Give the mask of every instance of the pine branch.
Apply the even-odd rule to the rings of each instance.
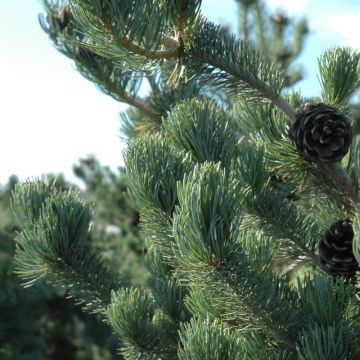
[[[347,103],[352,94],[360,87],[360,74],[359,70],[360,64],[360,52],[355,51],[350,48],[343,48],[337,47],[327,51],[319,58],[318,63],[320,75],[320,80],[323,92],[323,97],[325,102],[333,105],[340,106]]]
[[[269,143],[269,146],[276,141],[287,138],[289,128],[291,124],[291,120],[271,104],[263,104],[256,106],[253,104],[239,100],[234,106],[232,110],[232,116],[240,132],[244,137],[246,139],[254,140],[251,144],[261,141]]]
[[[156,113],[153,108],[141,99],[134,97],[131,96],[124,92],[122,92],[114,86],[114,88],[110,88],[110,90],[113,90],[112,93],[115,96],[112,96],[128,104],[129,105],[133,106],[143,113],[146,114],[152,115],[156,115]]]
[[[148,249],[148,257],[150,269],[154,276],[159,276],[162,274],[166,275],[172,272],[176,267],[176,261],[174,257],[173,249],[175,241],[172,229],[172,217],[165,213],[159,209],[155,209],[143,208],[141,212],[141,228],[143,232]],[[163,271],[166,269],[165,274]]]
[[[156,309],[153,299],[145,292],[138,289],[125,289],[117,292],[113,292],[111,304],[106,312],[107,317],[115,331],[122,340],[121,352],[126,359],[133,360],[138,359],[155,360],[166,356],[166,359],[171,359],[175,357],[177,348],[169,345],[168,339],[162,339],[167,345],[167,347],[160,343],[161,335],[158,327],[153,321]]]
[[[164,276],[158,277],[154,279],[152,289],[152,294],[159,308],[161,308],[171,321],[174,328],[172,330],[177,336],[176,331],[181,322],[189,318],[185,312],[184,303],[184,299],[187,294],[187,289],[180,284],[179,280],[171,276]]]
[[[40,23],[44,31],[48,33],[58,50],[71,59],[74,60],[78,70],[85,78],[95,83],[101,91],[117,100],[128,104],[135,107],[140,111],[146,114],[154,115],[155,113],[151,106],[136,96],[138,89],[141,84],[142,74],[125,70],[126,66],[117,62],[113,59],[95,54],[86,44],[86,40],[80,38],[74,25],[74,20],[70,9],[64,6],[47,4],[46,7],[47,14],[46,19],[40,16]],[[66,22],[60,14],[67,14],[68,18]],[[79,41],[85,43],[85,45],[75,45]]]
[[[167,16],[171,23],[179,34],[181,37],[184,28],[192,24],[196,18],[200,10],[202,0],[170,0],[166,5],[166,10]]]
[[[295,112],[287,102],[279,95],[282,87],[283,75],[281,71],[280,72],[256,50],[255,46],[249,43],[236,40],[233,36],[226,34],[220,34],[219,28],[206,20],[199,18],[191,32],[192,36],[189,44],[185,51],[190,55],[193,61],[201,63],[206,66],[202,69],[209,78],[208,80],[212,86],[216,85],[228,88],[233,91],[237,91],[251,98],[257,99],[261,98],[269,100],[290,118],[295,120]]]
[[[180,360],[185,360],[194,359],[199,360],[203,359],[220,360],[256,359],[257,360],[295,360],[293,354],[284,349],[279,346],[275,348],[269,348],[264,337],[259,336],[258,331],[252,335],[244,335],[240,337],[237,333],[233,333],[232,329],[218,321],[208,318],[200,319],[195,317],[188,323],[183,325],[180,330],[181,345],[178,354]]]
[[[309,317],[308,322],[313,322],[325,326],[330,326],[334,324],[341,324],[346,317],[347,307],[348,306],[353,292],[352,285],[340,277],[335,280],[326,274],[318,274],[314,276],[306,275],[303,280],[297,279],[297,288],[301,304]]]
[[[170,59],[179,58],[180,48],[175,46],[169,49],[154,51],[150,51],[146,49],[140,47],[132,43],[126,38],[120,38],[119,41],[120,46],[130,51],[131,53],[142,56],[148,59],[157,60]],[[166,38],[163,38],[162,42],[166,42]]]
[[[223,360],[221,359],[234,360],[244,358],[249,352],[250,345],[247,349],[244,341],[240,341],[237,337],[228,330],[220,323],[216,321],[210,321],[209,319],[201,320],[193,318],[188,324],[182,324],[180,331],[180,338],[182,345],[178,353],[178,358],[181,360],[196,359],[202,359]]]
[[[354,205],[353,201],[349,196],[354,187],[348,187],[349,183],[348,175],[343,175],[344,169],[339,169],[340,174],[334,174],[329,165],[320,166],[314,163],[309,162],[300,157],[293,145],[287,141],[275,141],[266,147],[270,160],[270,167],[280,179],[285,179],[284,183],[292,188],[292,191],[307,199],[311,204],[311,198],[317,202],[324,200],[332,204],[334,208],[342,209],[340,212],[352,214]]]
[[[317,255],[315,255],[315,249],[317,242],[321,237],[322,233],[314,221],[304,215],[286,199],[279,195],[268,189],[264,188],[256,194],[252,193],[244,203],[248,212],[258,218],[259,224],[264,230],[269,232],[269,235],[273,235],[278,238],[280,234],[281,239],[287,239],[305,255],[312,259],[314,264],[322,268],[322,265]],[[253,220],[250,220],[249,225],[253,226]]]
[[[281,341],[294,349],[295,341],[292,336],[288,334],[289,328],[298,326],[299,319],[295,310],[290,307],[295,305],[294,299],[285,283],[266,274],[266,269],[258,271],[263,267],[264,259],[260,253],[253,257],[245,255],[238,240],[241,212],[237,187],[239,183],[220,171],[219,165],[205,164],[194,168],[193,172],[184,178],[183,182],[179,187],[179,206],[176,211],[173,222],[174,226],[174,233],[177,246],[175,253],[181,271],[195,289],[203,289],[211,292],[210,301],[217,302],[229,310],[228,318],[239,321],[244,308],[251,321],[268,329]],[[295,316],[291,325],[287,323],[289,313]],[[262,298],[265,288],[268,301],[264,302]],[[252,241],[252,249],[260,246]],[[292,305],[288,303],[289,299]]]
[[[186,167],[185,165],[174,152],[170,145],[157,136],[144,138],[134,141],[129,144],[125,153],[125,162],[127,170],[127,176],[131,194],[135,200],[138,208],[152,208],[159,209],[171,215],[177,202],[177,195],[176,182],[182,178]]]
[[[191,288],[200,294],[205,294],[208,304],[199,304],[200,307],[204,306],[204,313],[217,316],[234,331],[245,332],[258,332],[271,333],[273,338],[286,345],[286,347],[294,351],[296,346],[296,334],[302,324],[301,311],[296,304],[296,296],[289,291],[285,282],[270,276],[264,271],[259,271],[259,262],[238,252],[229,260],[220,260],[215,256],[206,265],[202,262],[197,262],[193,257],[190,262],[190,248],[186,254],[183,250],[179,256],[185,256],[187,260],[182,260],[179,270],[184,282],[187,278]],[[182,237],[180,241],[184,241],[185,237]],[[212,308],[212,312],[207,311]]]
[[[136,95],[141,84],[142,80],[142,74],[122,70],[124,67],[110,59],[100,57],[82,46],[74,58],[78,69],[83,76],[94,83],[106,94],[111,96],[116,100],[127,103],[129,105],[133,106],[143,113],[151,115],[151,116],[156,115],[156,111],[147,103],[138,97]]]
[[[91,13],[80,0],[73,0],[72,4],[76,19],[87,32],[87,36],[95,41],[86,44],[96,53],[119,58],[119,55],[123,50],[150,60],[159,59],[177,59],[183,52],[196,62],[200,62],[209,67],[208,72],[213,73],[211,68],[218,69],[224,72],[223,77],[221,83],[225,82],[235,89],[242,90],[246,93],[257,98],[261,97],[270,100],[292,119],[294,119],[294,111],[279,94],[281,89],[282,75],[265,59],[259,54],[253,46],[245,42],[237,41],[232,37],[226,34],[219,35],[219,28],[199,17],[193,26],[186,27],[182,35],[185,49],[179,44],[165,50],[151,50],[136,44],[129,38],[118,34],[135,30],[130,26],[126,31],[122,28],[112,25],[111,19],[117,14],[111,14],[107,11],[100,11],[94,8],[96,15]],[[150,42],[152,47],[164,40],[164,34],[161,40],[156,36]],[[225,79],[224,74],[228,74],[231,78]],[[142,41],[143,37],[139,37],[138,42]],[[155,8],[151,8],[152,14]],[[104,7],[108,6],[106,1]],[[220,80],[219,76],[214,77]],[[120,56],[124,59],[124,54]]]
[[[35,222],[41,215],[41,210],[43,205],[48,197],[52,194],[57,192],[55,185],[55,179],[52,181],[45,181],[45,177],[40,181],[31,181],[29,180],[20,185],[21,184],[16,184],[10,200],[12,209],[14,213],[20,221],[24,224],[28,222]]]
[[[64,286],[87,310],[103,313],[110,302],[110,296],[111,290],[121,288],[125,283],[121,278],[110,271],[108,267],[101,262],[97,254],[93,252],[86,243],[91,219],[91,208],[72,191],[62,193],[56,191],[50,186],[39,181],[18,185],[15,190],[13,203],[17,214],[27,216],[25,228],[17,237],[17,246],[15,260],[19,276],[27,281],[27,286],[31,286],[40,278],[44,277],[52,284]]]
[[[184,150],[192,155],[193,161],[204,162],[206,161],[213,162],[221,161],[225,167],[230,165],[229,160],[231,160],[236,152],[236,144],[234,134],[230,120],[225,112],[209,100],[199,101],[197,98],[179,103],[171,112],[163,124],[165,135],[175,146],[178,151]]]
[[[298,351],[300,360],[317,360],[340,359],[346,359],[350,354],[345,338],[346,332],[342,324],[338,324],[326,327],[321,325],[316,324],[305,330],[302,334]]]
[[[157,50],[161,42],[165,42],[164,29],[164,8],[161,2],[155,2],[151,0],[144,1],[140,6],[133,6],[132,1],[126,0],[120,5],[114,0],[71,0],[70,2],[74,17],[84,33],[93,41],[83,44],[92,48],[94,52],[116,58],[123,57],[130,53],[136,55],[139,60],[146,58],[152,60],[177,58],[179,51],[178,46],[174,46],[161,50]],[[136,57],[132,59],[137,63]]]
[[[268,318],[266,313],[264,311],[260,311],[251,301],[245,301],[245,305],[246,309],[252,317],[272,332],[276,337],[282,341],[291,349],[296,349],[296,339],[287,331],[280,328],[275,322]],[[229,287],[230,291],[236,294],[238,291],[237,284],[230,278],[234,276],[233,270],[229,274],[223,273],[222,274],[225,284]],[[244,304],[244,300],[242,298],[243,302]]]
[[[175,88],[170,88],[162,84],[166,79],[166,70],[162,69],[163,70],[159,75],[157,87],[158,87],[157,91],[146,98],[146,102],[153,110],[153,114],[145,114],[130,108],[125,112],[120,114],[122,121],[122,131],[125,135],[127,140],[132,137],[137,137],[143,134],[154,134],[162,132],[162,125],[166,120],[173,107],[178,103],[184,100],[197,97],[201,98],[203,97],[202,93],[203,89],[197,81],[191,81],[185,84],[181,84]]]

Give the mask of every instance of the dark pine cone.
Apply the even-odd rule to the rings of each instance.
[[[328,272],[334,276],[343,276],[349,278],[353,277],[358,269],[358,264],[353,254],[352,245],[354,234],[352,227],[349,220],[340,220],[331,226],[319,243],[319,249],[320,261],[326,268]]]
[[[303,157],[311,161],[318,162],[336,162],[342,159],[349,149],[351,143],[352,135],[351,125],[342,113],[337,108],[321,103],[314,105],[310,105],[302,111],[297,112],[296,119],[289,132],[290,139],[295,142],[297,150]]]

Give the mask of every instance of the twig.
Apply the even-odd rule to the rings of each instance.
[[[144,102],[144,101],[138,98],[130,96],[126,92],[122,90],[117,88],[116,84],[113,82],[111,82],[109,88],[110,95],[117,100],[124,102],[130,105],[135,107],[142,112],[148,114],[153,115],[157,114],[156,113],[152,107]]]
[[[350,199],[356,203],[358,199],[357,189],[355,184],[348,173],[342,168],[339,162],[335,162],[337,163],[331,163],[328,165],[330,169],[339,181],[339,183],[345,195],[347,195]]]
[[[179,47],[173,47],[169,49],[160,50],[154,51],[150,51],[140,47],[130,42],[127,38],[123,37],[122,37],[119,42],[122,47],[134,53],[135,54],[143,56],[149,59],[153,59],[153,60],[177,58],[179,54]]]
[[[123,100],[130,105],[135,107],[142,112],[145,113],[153,115],[157,114],[156,113],[153,108],[144,102],[143,100],[129,96],[125,94],[124,93]]]
[[[231,63],[226,63],[206,53],[198,52],[194,51],[193,53],[194,57],[201,61],[205,62],[210,65],[224,71],[250,86],[251,87],[258,90],[263,96],[269,100],[294,122],[295,119],[295,111],[289,103],[288,103],[269,86],[263,82],[249,74],[250,73],[243,72],[237,68]]]

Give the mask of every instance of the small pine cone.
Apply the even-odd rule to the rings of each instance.
[[[73,16],[70,10],[68,9],[60,9],[56,12],[55,17],[60,27],[62,31],[63,30],[69,25],[69,23],[73,20]]]
[[[342,159],[348,151],[352,140],[352,131],[350,123],[345,117],[337,108],[321,103],[314,105],[310,105],[303,110],[296,113],[296,119],[289,132],[289,138],[295,143],[297,150],[302,156],[308,160],[319,163],[326,162],[336,162]]]
[[[280,13],[273,16],[272,15],[271,20],[275,23],[279,25],[283,26],[287,25],[289,21],[288,17],[284,16],[284,15]]]
[[[331,226],[319,243],[319,254],[321,263],[324,265],[328,272],[334,276],[343,276],[347,278],[353,278],[359,267],[358,263],[353,254],[352,245],[354,234],[352,227],[349,220],[340,220]]]

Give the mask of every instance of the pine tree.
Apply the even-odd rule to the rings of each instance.
[[[359,141],[352,133],[350,97],[360,87],[359,52],[346,48],[335,47],[325,52],[319,60],[319,76],[322,87],[322,96],[309,105],[297,92],[283,92],[287,75],[253,44],[236,38],[200,15],[200,0],[155,1],[151,0],[71,0],[69,11],[49,2],[48,27],[42,22],[60,49],[75,60],[80,71],[109,94],[130,104],[147,115],[146,119],[137,112],[128,112],[125,117],[133,132],[125,153],[126,173],[131,197],[140,214],[140,220],[147,247],[146,261],[151,274],[151,289],[136,287],[110,268],[89,245],[87,240],[91,231],[92,207],[73,190],[59,191],[50,183],[38,180],[16,185],[12,206],[25,228],[17,237],[16,261],[18,273],[29,287],[43,277],[51,284],[64,286],[85,310],[102,316],[119,338],[121,355],[126,359],[357,359],[359,355],[358,337],[360,329],[358,316],[357,273],[360,256],[358,188],[359,166]],[[137,96],[138,78],[148,78],[153,94],[144,100]],[[139,129],[146,125],[146,134]]]
[[[51,287],[44,281],[38,280],[35,287],[25,288],[21,287],[21,281],[15,274],[15,266],[13,258],[15,250],[14,236],[21,230],[21,225],[14,217],[10,209],[10,195],[19,180],[13,175],[7,184],[0,188],[0,207],[1,211],[0,226],[0,331],[0,358],[5,360],[54,359],[111,359],[116,353],[115,340],[109,328],[93,315],[86,314],[81,311],[74,301],[67,298],[65,290],[58,287]],[[60,176],[56,177],[48,176],[48,180],[54,182],[55,187],[65,189],[71,186]]]

